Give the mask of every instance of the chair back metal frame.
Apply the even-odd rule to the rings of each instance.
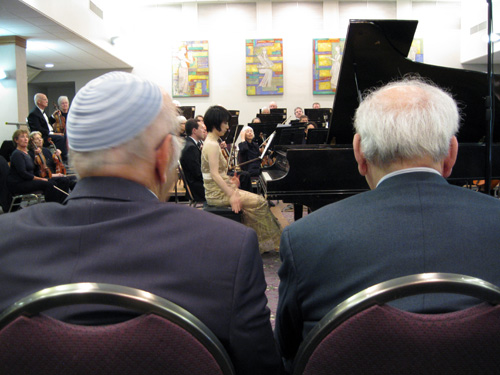
[[[136,311],[142,313],[151,313],[167,319],[187,331],[199,341],[211,354],[219,365],[224,375],[234,375],[234,368],[229,356],[220,341],[206,325],[193,315],[181,307],[163,298],[142,290],[118,285],[101,283],[86,283],[68,284],[47,288],[32,294],[18,301],[4,311],[0,316],[0,331],[20,316],[32,316],[53,308],[71,305],[86,304],[98,304],[116,306]]]
[[[500,288],[486,281],[470,276],[448,273],[422,273],[393,279],[375,285],[355,294],[338,305],[321,319],[318,323],[309,333],[300,346],[294,364],[293,375],[303,374],[308,360],[322,340],[336,328],[353,316],[375,305],[382,305],[401,298],[422,294],[443,293],[460,294],[480,299],[493,305],[498,305],[500,301]]]

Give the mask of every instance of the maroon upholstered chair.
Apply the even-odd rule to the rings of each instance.
[[[210,374],[217,375],[234,374],[233,366],[222,344],[204,324],[184,309],[162,298],[141,290],[108,284],[79,283],[48,288],[24,298],[0,315],[0,374],[131,374],[173,374],[177,375]],[[75,304],[100,304],[117,306],[143,313],[137,317],[121,323],[98,326],[85,326],[69,324],[38,313],[56,307],[73,305]]]
[[[500,288],[482,280],[463,275],[440,273],[427,273],[398,278],[378,284],[355,295],[340,304],[323,318],[308,335],[300,347],[295,361],[293,374],[323,375],[328,374],[494,374],[500,373],[500,305]],[[403,311],[385,304],[396,299],[424,293],[454,293],[475,297],[486,302],[464,310],[440,314],[419,314]]]

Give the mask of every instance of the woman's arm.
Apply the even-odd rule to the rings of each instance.
[[[227,184],[219,173],[219,151],[220,153],[219,145],[212,142],[206,142],[204,145],[204,150],[207,154],[209,165],[210,174],[212,178],[221,189],[224,193],[228,197],[232,208],[234,212],[239,212],[241,208],[238,191]]]

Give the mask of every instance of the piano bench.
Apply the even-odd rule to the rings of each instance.
[[[209,205],[205,202],[203,206],[203,210],[235,221],[241,223],[241,215],[242,215],[241,211],[238,213],[234,213],[231,208],[232,207],[227,207],[211,206]]]

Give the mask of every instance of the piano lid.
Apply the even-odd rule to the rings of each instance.
[[[418,21],[394,20],[351,20],[347,33],[337,90],[334,100],[332,117],[327,142],[331,144],[334,137],[336,144],[351,144],[354,132],[353,125],[354,114],[359,104],[359,96],[368,89],[380,86],[410,73],[414,73],[431,80],[438,85],[452,93],[462,112],[462,121],[458,136],[459,142],[477,143],[484,140],[487,128],[485,104],[485,98],[488,94],[487,73],[435,66],[411,61],[407,57],[417,25]],[[500,142],[500,111],[496,109],[493,137],[494,142]],[[495,108],[498,108],[498,98],[495,98]],[[495,75],[495,81],[500,82],[500,77]]]

